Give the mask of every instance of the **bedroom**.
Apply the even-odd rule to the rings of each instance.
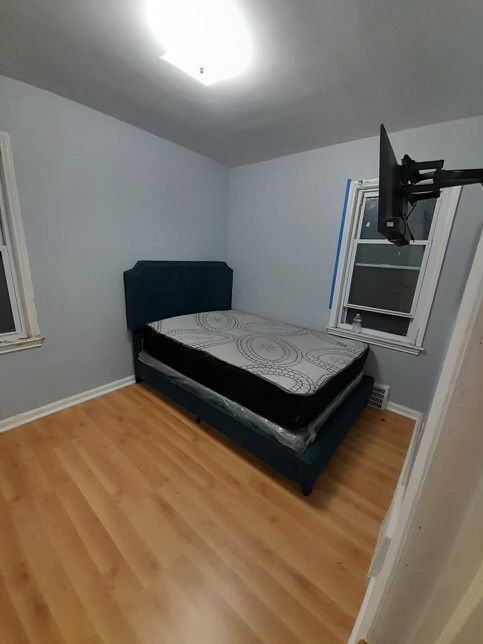
[[[226,439],[205,420],[134,379],[132,334],[127,325],[123,274],[142,260],[170,262],[224,262],[233,272],[232,291],[226,281],[215,310],[230,309],[321,332],[347,323],[335,313],[350,285],[335,268],[350,267],[349,229],[340,223],[357,217],[357,209],[344,204],[348,180],[369,182],[378,176],[379,124],[385,122],[398,159],[405,153],[422,160],[441,158],[448,169],[483,166],[481,6],[470,1],[457,5],[383,2],[345,3],[238,2],[254,46],[250,63],[241,75],[206,86],[167,61],[144,2],[43,2],[6,1],[0,8],[0,129],[2,134],[2,248],[8,249],[23,301],[24,336],[0,344],[0,449],[2,516],[9,517],[0,550],[2,636],[5,641],[164,641],[273,641],[347,641],[362,603],[379,530],[395,492],[415,421],[426,426],[481,233],[482,194],[479,186],[464,187],[456,207],[439,210],[432,232],[432,270],[424,269],[417,288],[429,292],[417,312],[425,327],[420,350],[413,335],[404,346],[374,344],[363,313],[360,339],[369,346],[364,373],[390,388],[389,409],[365,408],[305,498],[298,485],[248,453],[239,436]],[[409,603],[391,642],[412,642],[420,607]],[[13,312],[10,288],[2,294],[2,323]],[[198,296],[201,289],[184,287],[174,295]],[[145,297],[146,304],[165,305],[159,294]],[[452,224],[435,230],[441,212]],[[336,252],[345,229],[347,252]],[[362,633],[370,644],[388,640]],[[373,40],[374,21],[385,25]],[[330,335],[333,340],[351,343],[354,338]],[[179,315],[176,310],[142,322]],[[295,456],[285,467],[297,467]]]

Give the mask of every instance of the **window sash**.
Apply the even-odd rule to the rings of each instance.
[[[0,139],[1,148],[0,161],[0,250],[5,274],[8,294],[14,322],[15,330],[0,334],[0,344],[12,342],[26,338],[27,334],[23,305],[18,277],[14,251],[13,238],[16,230],[11,230],[12,223],[7,216],[7,189],[12,187],[13,169],[6,166],[12,159],[4,157],[9,151],[9,145],[5,146],[5,141]],[[12,176],[8,177],[10,184],[7,183],[6,171],[10,171]],[[4,137],[4,133],[0,133]]]
[[[419,266],[399,265],[391,264],[375,263],[359,262],[355,261],[354,267],[363,267],[379,269],[400,270],[410,270],[419,271],[421,270]]]
[[[408,267],[388,266],[381,264],[362,264],[355,261],[358,248],[361,242],[354,240],[351,251],[352,252],[349,273],[350,277],[347,279],[344,291],[343,304],[344,308],[358,308],[365,310],[398,316],[414,318],[417,303],[424,278],[423,269],[429,248],[426,248],[421,265],[420,267],[410,267],[409,270],[418,270],[419,274],[413,297],[411,308],[409,312],[399,311],[390,309],[374,307],[367,305],[361,305],[350,302],[349,298],[354,274],[354,270],[356,266],[370,266],[376,269],[383,269],[390,268],[396,270],[408,270]],[[393,246],[388,241],[387,245]],[[428,246],[425,242],[424,246]]]
[[[355,260],[359,245],[367,242],[391,246],[391,243],[384,239],[368,240],[360,237],[364,216],[366,201],[372,198],[378,198],[378,190],[362,189],[359,193],[356,208],[356,222],[355,233],[351,241],[349,261],[342,300],[342,309],[339,324],[340,328],[352,326],[342,322],[347,308],[357,308],[348,300],[354,274]],[[408,315],[411,319],[406,335],[402,336],[372,329],[363,329],[371,335],[375,334],[385,338],[401,342],[401,338],[414,344],[418,330],[414,320],[426,271],[428,259],[440,208],[440,203],[438,200],[434,212],[429,235],[427,240],[418,240],[417,245],[426,246],[419,272],[418,280],[415,288],[411,308]],[[397,315],[403,312],[387,309],[382,309],[369,306],[365,310],[391,315]]]
[[[422,350],[421,343],[426,327],[439,276],[444,255],[461,190],[457,188],[443,189],[441,197],[436,203],[428,239],[412,241],[410,245],[425,246],[410,313],[406,313],[349,303],[348,299],[354,272],[356,254],[360,244],[391,245],[386,239],[370,239],[360,237],[364,214],[365,201],[370,198],[378,197],[378,180],[352,182],[351,191],[348,202],[348,211],[344,226],[341,260],[337,270],[333,307],[330,315],[329,330],[340,330],[342,334],[352,335],[352,325],[344,321],[348,308],[365,310],[377,313],[405,317],[410,319],[407,335],[398,335],[363,327],[361,339],[373,339],[375,344],[380,340],[387,346],[404,350],[413,347],[416,353]],[[438,244],[434,247],[435,231],[438,227]],[[428,264],[431,268],[428,274]]]

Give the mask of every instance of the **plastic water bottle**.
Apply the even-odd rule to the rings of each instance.
[[[352,331],[355,333],[361,333],[362,329],[362,320],[361,316],[358,312],[353,318],[352,323]]]

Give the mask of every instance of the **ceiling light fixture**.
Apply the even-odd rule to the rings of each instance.
[[[175,66],[205,85],[210,85],[241,74],[250,62],[252,50],[250,39],[243,19],[234,0],[151,0],[148,7],[148,19],[154,33],[166,50],[161,58]]]

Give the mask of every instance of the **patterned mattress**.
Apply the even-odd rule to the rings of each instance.
[[[184,315],[154,322],[146,328],[144,339],[144,351],[170,367],[274,422],[293,430],[301,429],[308,426],[338,394],[354,380],[362,370],[368,351],[367,346],[361,342],[330,336],[324,332],[316,331],[233,310]]]

